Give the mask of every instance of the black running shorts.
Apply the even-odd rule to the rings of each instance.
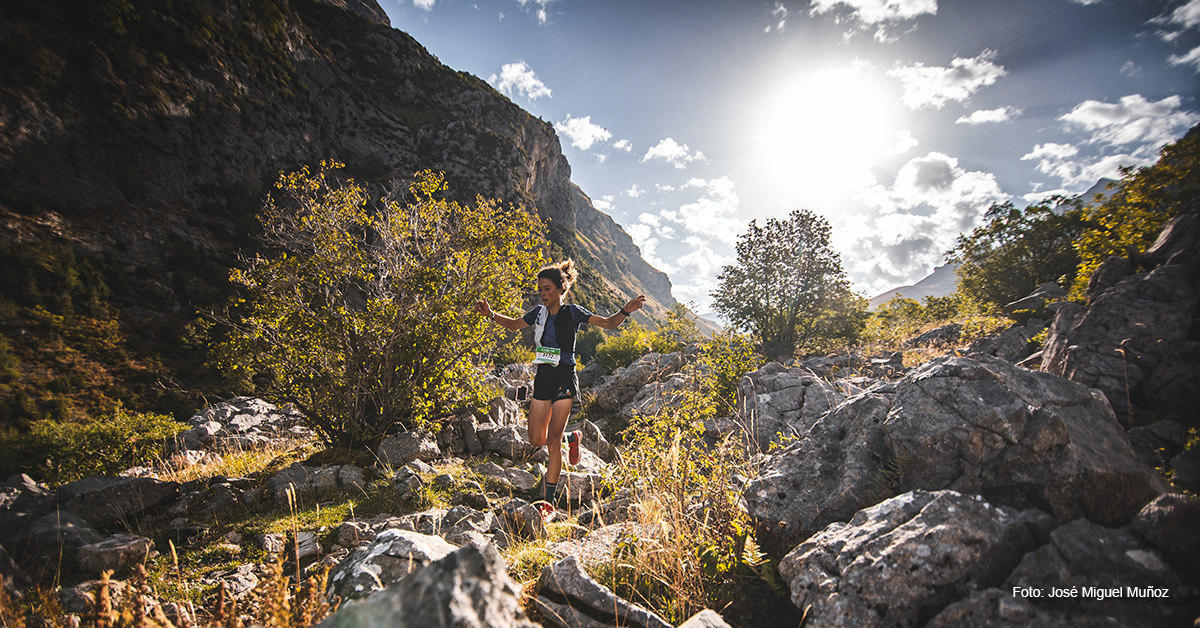
[[[539,364],[535,375],[533,389],[533,399],[555,401],[574,398],[578,389],[578,377],[573,364],[561,364],[557,366],[546,364]]]

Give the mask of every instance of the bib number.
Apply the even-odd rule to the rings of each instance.
[[[556,367],[560,363],[561,352],[560,348],[546,347],[538,346],[535,350],[535,357],[532,364],[548,364]]]

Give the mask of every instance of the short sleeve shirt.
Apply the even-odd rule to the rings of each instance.
[[[590,319],[593,313],[579,305],[571,304],[562,306],[569,314],[574,327],[572,334]],[[557,316],[548,316],[541,341],[542,346],[559,348],[556,326]],[[531,326],[536,324],[541,306],[535,306],[523,316],[523,320]],[[563,355],[563,362],[574,365],[574,354]]]

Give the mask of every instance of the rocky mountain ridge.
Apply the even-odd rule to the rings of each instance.
[[[584,268],[576,298],[599,311],[610,311],[641,292],[649,297],[642,317],[661,317],[674,302],[668,277],[645,262],[629,236],[570,180],[571,171],[552,125],[529,114],[479,78],[447,68],[410,36],[392,27],[375,0],[197,1],[104,0],[79,7],[63,1],[6,4],[0,35],[0,59],[14,72],[0,83],[0,254],[22,266],[2,286],[11,299],[27,289],[18,275],[38,276],[48,267],[69,267],[79,259],[94,270],[84,281],[103,285],[101,297],[114,307],[124,328],[139,327],[129,346],[160,354],[169,369],[181,328],[199,311],[220,302],[228,294],[227,273],[238,251],[254,250],[255,215],[279,174],[330,159],[345,163],[348,174],[379,189],[406,181],[422,168],[446,172],[451,199],[470,202],[478,195],[536,209],[547,224],[555,255],[574,257]],[[32,328],[24,322],[6,321],[4,332],[13,340]]]

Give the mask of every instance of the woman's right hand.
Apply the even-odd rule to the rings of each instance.
[[[486,299],[479,299],[476,303],[476,308],[478,312],[486,316],[490,319],[494,319],[494,314],[491,309],[490,305]]]

